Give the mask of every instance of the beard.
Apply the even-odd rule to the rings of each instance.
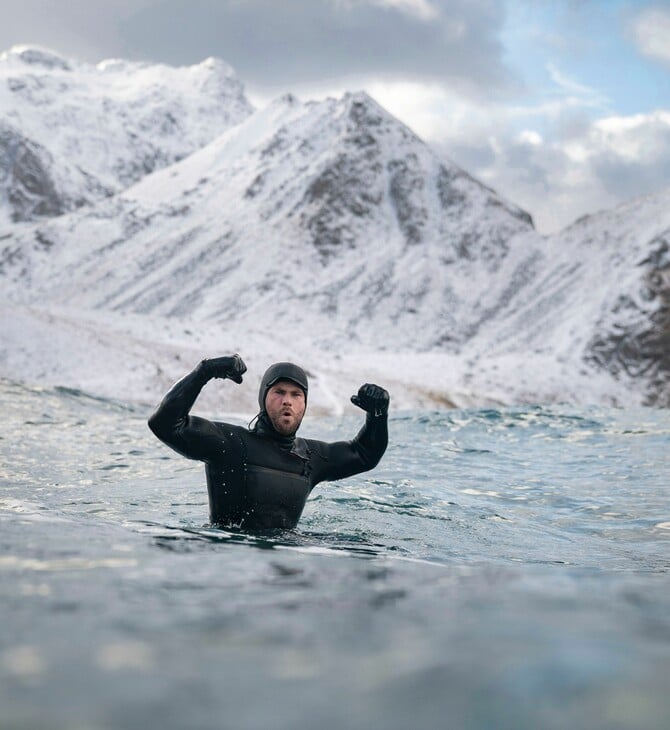
[[[268,413],[268,416],[275,430],[280,434],[284,436],[291,436],[295,434],[301,424],[302,416],[298,417],[295,413],[286,413],[272,414]]]

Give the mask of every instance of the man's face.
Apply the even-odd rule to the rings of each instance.
[[[280,380],[271,386],[266,395],[265,402],[265,408],[269,418],[276,431],[283,435],[288,436],[296,432],[303,418],[306,406],[304,393],[298,385],[289,380]]]

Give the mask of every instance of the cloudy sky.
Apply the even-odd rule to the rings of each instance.
[[[363,88],[441,152],[532,214],[540,231],[551,233],[579,216],[670,185],[670,0],[68,0],[0,0],[0,50],[18,43],[38,44],[92,63],[113,56],[189,65],[214,54],[234,65],[252,101],[259,106],[288,90],[307,100]]]

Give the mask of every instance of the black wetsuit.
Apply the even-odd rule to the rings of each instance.
[[[214,422],[188,414],[203,387],[209,379],[204,368],[199,366],[171,388],[149,421],[150,428],[158,438],[183,456],[205,462],[211,522],[251,530],[296,527],[309,493],[320,482],[340,479],[371,469],[377,465],[386,449],[388,440],[387,415],[368,413],[364,427],[352,441],[330,443],[279,434],[273,427],[266,415],[262,414],[254,430],[221,422]]]

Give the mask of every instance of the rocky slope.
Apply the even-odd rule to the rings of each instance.
[[[578,397],[613,403],[635,402],[660,406],[670,405],[670,343],[668,337],[670,318],[670,260],[668,254],[670,227],[670,188],[579,221],[558,234],[538,241],[532,236],[515,238],[503,278],[513,286],[513,263],[521,258],[519,251],[534,251],[526,260],[530,266],[525,285],[516,289],[509,302],[484,323],[477,337],[469,345],[471,359],[476,359],[480,368],[490,372],[490,367],[510,358],[517,360],[520,369],[528,371],[527,363],[538,364],[553,377],[560,369],[563,393],[569,394],[575,381],[584,380],[590,384]],[[544,376],[540,373],[527,373],[528,383],[538,383]]]

